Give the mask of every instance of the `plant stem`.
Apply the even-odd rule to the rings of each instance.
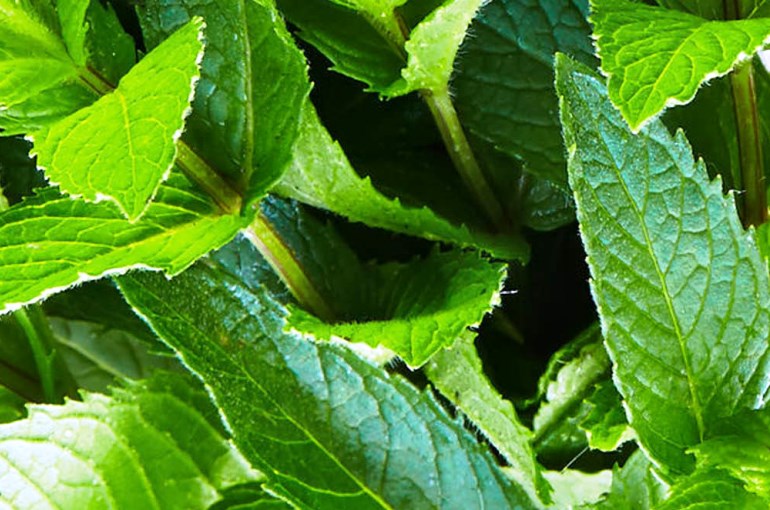
[[[420,95],[430,110],[449,155],[466,188],[470,191],[474,199],[494,226],[504,230],[508,225],[508,221],[498,200],[481,169],[461,125],[447,86],[439,90],[421,90]],[[398,56],[406,62],[408,57],[405,47],[406,42],[409,37],[409,30],[401,16],[393,10],[384,20],[369,20],[370,24],[376,29]]]
[[[242,197],[230,185],[184,142],[180,140],[177,144],[177,164],[184,173],[188,177],[205,191],[214,201],[225,214],[239,214],[242,206]]]
[[[61,394],[57,392],[55,379],[57,354],[54,347],[55,341],[46,317],[38,306],[33,305],[18,310],[13,313],[15,319],[27,337],[39,375],[45,401],[49,403],[61,403]]]
[[[250,226],[243,232],[262,255],[281,279],[298,302],[309,311],[324,321],[331,322],[334,317],[333,311],[317,291],[290,249],[275,231],[267,218],[260,212]]]
[[[744,227],[758,226],[767,221],[768,217],[761,134],[754,80],[752,59],[736,66],[730,77],[738,140],[740,171],[734,172],[735,188],[744,192],[738,201],[740,213]],[[733,20],[741,18],[741,2],[737,0],[725,0],[724,5],[725,19]]]

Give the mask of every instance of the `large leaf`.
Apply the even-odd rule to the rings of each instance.
[[[566,174],[556,96],[553,86],[553,55],[557,51],[569,54],[587,64],[593,62],[593,49],[590,38],[590,28],[585,18],[587,0],[498,0],[484,4],[479,11],[461,48],[451,83],[457,109],[464,126],[471,132],[509,154],[523,159],[526,170],[566,188]]]
[[[334,142],[320,121],[312,105],[308,104],[303,112],[300,136],[296,145],[291,165],[282,179],[272,190],[277,193],[320,208],[326,209],[346,217],[350,220],[425,238],[450,242],[464,246],[480,247],[502,258],[525,259],[528,255],[526,246],[519,236],[497,236],[469,230],[466,226],[453,225],[427,208],[407,207],[400,200],[389,198],[373,187],[369,179],[360,177],[352,167],[340,146]]]
[[[4,130],[4,135],[22,133],[56,120],[93,101],[96,96],[81,85],[79,69],[68,53],[65,45],[57,32],[57,20],[52,18],[49,7],[42,3],[34,3],[40,10],[33,8],[33,3],[2,0],[0,4],[0,81],[0,130]]]
[[[672,487],[669,497],[661,504],[655,507],[656,510],[730,510],[739,508],[743,510],[762,510],[767,508],[769,502],[747,491],[740,480],[731,475],[728,471],[716,468],[711,468],[697,471]]]
[[[189,509],[206,509],[220,498],[223,491],[236,484],[257,481],[259,476],[223,436],[223,432],[216,422],[218,416],[201,389],[190,390],[190,379],[163,376],[148,382],[114,390],[112,397],[85,393],[82,402],[70,401],[61,406],[30,405],[28,418],[0,426],[0,502],[12,508],[61,509],[104,508]]]
[[[542,469],[536,462],[533,450],[530,445],[531,431],[521,423],[511,403],[503,398],[493,387],[484,372],[481,360],[469,335],[462,335],[452,348],[443,350],[435,355],[425,367],[426,374],[433,385],[449,400],[462,411],[495,447],[511,467],[509,472],[514,479],[531,494],[545,502],[550,502],[551,489],[542,474]]]
[[[141,216],[158,190],[161,182],[168,177],[176,156],[176,142],[181,134],[192,97],[192,86],[198,75],[198,63],[202,55],[202,43],[199,39],[202,23],[200,19],[184,26],[135,66],[121,81],[118,88],[92,105],[33,135],[34,149],[39,167],[43,168],[52,183],[58,184],[64,192],[90,201],[113,200],[131,221]]]
[[[762,405],[769,387],[768,335],[770,331],[770,291],[767,268],[759,253],[753,233],[742,230],[732,196],[724,198],[719,181],[709,182],[704,163],[694,161],[689,145],[681,132],[672,137],[660,121],[654,121],[636,137],[609,101],[605,86],[594,74],[564,57],[558,57],[557,84],[560,93],[571,184],[575,193],[582,236],[592,276],[592,290],[600,312],[604,337],[614,365],[614,379],[626,403],[627,412],[638,439],[656,464],[672,473],[690,473],[694,459],[685,451],[702,441],[715,419]]]
[[[216,215],[216,209],[210,200],[200,195],[184,177],[174,173],[161,188],[157,201],[153,202],[142,220],[133,224],[126,220],[115,206],[108,202],[95,204],[63,197],[54,190],[48,190],[0,213],[0,309],[4,312],[41,299],[46,296],[84,281],[98,278],[106,274],[123,273],[136,266],[162,269],[173,275],[182,270],[208,251],[219,247],[231,239],[247,220],[232,216]]]
[[[457,421],[450,419],[429,395],[418,391],[399,377],[391,377],[342,346],[327,343],[315,344],[284,332],[286,311],[255,284],[249,287],[221,271],[199,264],[171,281],[149,274],[128,275],[118,281],[126,297],[166,343],[178,351],[185,364],[205,381],[234,434],[234,440],[248,459],[268,476],[268,490],[303,508],[534,508],[533,502],[504,476],[493,459]]]
[[[197,85],[193,108],[184,138],[208,164],[242,190],[247,200],[257,199],[280,177],[290,158],[292,147],[297,136],[300,113],[310,88],[304,56],[294,44],[272,2],[268,0],[207,1],[191,0],[150,0],[141,3],[138,9],[144,36],[149,46],[153,47],[195,16],[202,16],[206,22],[206,51],[201,64],[201,78]]]
[[[729,21],[710,21],[687,13],[650,6],[627,0],[592,0],[592,21],[603,72],[609,77],[608,89],[610,98],[634,131],[638,132],[643,125],[669,106],[686,103],[692,100],[701,84],[710,79],[726,74],[739,62],[745,60],[761,48],[770,36],[770,19],[761,19]]]

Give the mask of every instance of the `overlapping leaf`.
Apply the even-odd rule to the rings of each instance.
[[[201,390],[190,390],[191,380],[164,376],[148,382],[114,390],[112,397],[96,394],[85,394],[83,402],[71,401],[61,406],[31,405],[28,418],[0,426],[0,502],[12,508],[63,509],[99,508],[206,509],[220,498],[223,491],[236,484],[257,481],[259,476],[224,437],[224,432],[217,424],[218,415]]]
[[[635,137],[608,99],[605,85],[591,72],[564,57],[558,58],[557,76],[571,181],[578,207],[578,217],[592,275],[592,289],[599,308],[605,341],[614,364],[614,379],[626,403],[630,421],[643,447],[658,465],[673,474],[690,472],[695,464],[686,451],[702,441],[715,419],[762,405],[768,388],[770,364],[766,339],[770,333],[770,292],[767,269],[758,251],[753,232],[745,232],[739,222],[732,197],[724,198],[719,181],[709,182],[703,162],[694,162],[689,144],[680,131],[673,138],[658,120]]]
[[[738,63],[753,55],[770,38],[770,19],[763,18],[747,20],[711,21],[683,12],[649,6],[627,0],[592,0],[592,18],[602,70],[609,78],[608,88],[609,96],[635,133],[647,122],[669,106],[686,103],[692,100],[701,84],[712,78],[726,74]]]
[[[282,179],[272,190],[277,193],[323,209],[337,213],[351,220],[416,236],[449,242],[463,246],[475,246],[487,250],[501,258],[514,259],[525,259],[528,254],[526,245],[520,237],[512,235],[494,235],[470,230],[465,226],[454,225],[428,209],[405,206],[400,200],[389,198],[373,187],[369,179],[360,177],[351,166],[340,146],[334,142],[320,121],[312,105],[308,105],[303,112],[300,136],[296,144],[291,165]]]
[[[234,434],[234,440],[251,462],[267,474],[269,490],[301,506],[318,509],[333,508],[533,508],[533,503],[501,473],[495,462],[456,421],[449,419],[432,398],[365,362],[344,347],[327,343],[315,344],[283,332],[285,310],[257,287],[247,287],[225,273],[199,265],[170,281],[147,274],[120,278],[120,286],[129,301],[167,343],[178,351],[185,364],[206,382]]]
[[[98,101],[32,136],[39,167],[43,168],[50,180],[59,185],[64,192],[90,201],[113,200],[131,221],[141,216],[169,173],[176,157],[176,143],[181,133],[192,96],[192,86],[198,75],[198,62],[202,55],[202,44],[199,39],[202,23],[199,19],[184,26],[135,66],[121,81],[118,88]]]
[[[193,109],[184,138],[208,164],[243,192],[246,201],[259,199],[281,175],[288,163],[297,134],[300,114],[310,88],[304,57],[294,43],[272,1],[264,0],[213,1],[183,0],[147,0],[138,7],[144,36],[149,46],[153,47],[195,16],[202,16],[206,22],[206,51],[201,64],[201,78],[197,85]]]
[[[134,267],[156,268],[174,274],[182,270],[202,255],[225,244],[243,227],[247,219],[219,215],[210,200],[200,195],[184,177],[173,173],[171,177],[161,188],[157,200],[151,204],[142,221],[132,223],[125,219],[117,208],[109,202],[94,204],[63,197],[54,190],[48,190],[0,213],[0,309],[6,311],[37,300],[83,281],[98,278],[106,274],[122,273]]]
[[[566,175],[556,97],[553,87],[553,54],[558,51],[568,54],[587,64],[594,61],[589,25],[585,18],[587,0],[532,1],[501,0],[485,4],[480,10],[460,51],[452,81],[452,89],[460,119],[468,130],[507,153],[523,160],[528,171],[566,188]]]

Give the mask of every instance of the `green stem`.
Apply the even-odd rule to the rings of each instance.
[[[508,222],[503,209],[481,169],[461,125],[447,86],[440,90],[421,90],[420,94],[428,107],[440,132],[442,140],[461,179],[489,220],[499,229],[506,229]],[[381,20],[368,20],[400,58],[406,62],[408,56],[404,46],[409,36],[409,30],[401,16],[393,10],[389,16],[385,12]]]
[[[56,375],[57,369],[62,370],[62,367],[57,364],[57,354],[54,347],[55,341],[52,332],[45,316],[38,306],[33,305],[18,310],[13,313],[15,319],[27,337],[39,375],[45,401],[49,403],[61,403],[61,394],[69,392],[57,392],[56,383]]]
[[[740,169],[733,173],[734,187],[743,192],[738,198],[738,206],[744,227],[758,226],[767,221],[768,217],[761,134],[754,80],[752,60],[748,60],[736,67],[730,75],[730,79],[737,131]],[[724,4],[725,18],[729,20],[740,19],[742,8],[740,0],[726,0]]]
[[[334,313],[307,276],[291,250],[283,241],[279,234],[275,231],[267,218],[260,212],[250,226],[244,233],[267,261],[295,298],[303,307],[324,321],[331,322],[334,318]]]
[[[730,76],[738,136],[740,167],[740,183],[736,183],[744,192],[742,199],[742,218],[745,228],[751,225],[758,226],[767,221],[768,217],[760,127],[753,74],[752,62],[748,61],[738,66]]]
[[[184,142],[180,140],[177,144],[177,164],[184,173],[188,177],[205,191],[214,201],[225,214],[239,214],[242,206],[242,197],[230,185]]]

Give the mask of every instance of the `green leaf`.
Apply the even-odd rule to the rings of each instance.
[[[753,231],[745,232],[739,221],[732,196],[724,197],[719,180],[710,183],[703,162],[694,162],[689,145],[681,131],[672,137],[659,120],[653,122],[636,137],[608,100],[605,85],[591,72],[560,55],[557,70],[557,87],[560,93],[571,184],[575,194],[580,225],[592,277],[592,289],[600,314],[604,338],[614,365],[614,380],[624,398],[629,418],[642,446],[660,468],[672,474],[692,472],[694,459],[685,451],[702,441],[715,419],[762,405],[768,386],[768,349],[766,340],[770,332],[770,291],[767,268],[756,247]]]
[[[407,66],[402,71],[403,80],[388,89],[384,94],[392,97],[419,90],[438,91],[447,90],[457,52],[475,15],[484,0],[449,0],[435,10],[412,31],[405,46],[408,56]]]
[[[258,480],[258,475],[224,437],[221,429],[210,422],[218,417],[201,390],[190,390],[190,379],[165,377],[115,390],[112,397],[85,393],[82,402],[70,401],[61,406],[30,405],[28,418],[0,426],[0,483],[5,488],[0,495],[0,501],[12,508],[66,509],[91,508],[122,508],[205,509],[218,500],[221,491],[235,484]]]
[[[735,65],[751,56],[762,47],[770,35],[770,19],[726,21],[711,21],[686,13],[649,6],[627,0],[592,0],[592,19],[602,70],[609,78],[608,89],[610,98],[620,111],[635,133],[644,125],[667,107],[678,104],[685,104],[692,100],[701,84],[713,78],[727,74]]]
[[[218,0],[207,2],[192,0],[149,0],[140,4],[138,11],[144,35],[149,46],[153,47],[195,16],[202,16],[206,22],[206,51],[203,58],[192,111],[183,139],[213,168],[243,191],[247,202],[261,198],[270,186],[280,178],[291,157],[291,151],[298,134],[300,115],[310,89],[304,56],[294,43],[271,0]]]
[[[370,306],[367,315],[334,324],[326,323],[301,309],[292,307],[288,321],[290,326],[303,333],[309,333],[320,339],[328,340],[335,336],[367,344],[373,347],[384,347],[399,355],[411,368],[419,368],[437,352],[451,345],[469,327],[478,326],[482,319],[499,301],[499,293],[504,275],[504,265],[489,262],[474,252],[451,251],[443,253],[435,252],[423,259],[418,259],[405,264],[392,263],[369,267],[364,274]]]
[[[623,443],[633,438],[633,430],[629,427],[622,404],[622,399],[618,393],[611,379],[607,379],[597,384],[593,392],[586,401],[590,409],[588,413],[579,424],[586,432],[589,446],[593,449],[609,452],[616,450]]]
[[[86,23],[86,14],[89,8],[90,0],[57,0],[56,4],[56,8],[59,18],[62,38],[66,46],[68,52],[74,63],[78,66],[82,67],[86,65],[87,55],[85,48],[86,44],[86,37],[88,30]]]
[[[595,508],[603,510],[650,510],[654,508],[665,499],[668,488],[653,472],[652,465],[641,450],[638,450],[631,455],[622,468],[614,467],[612,485],[609,492]]]
[[[453,347],[439,352],[425,366],[426,375],[437,390],[467,416],[503,457],[510,466],[510,475],[535,499],[539,498],[547,504],[551,499],[551,488],[543,476],[542,469],[536,462],[530,443],[532,432],[521,423],[511,403],[503,398],[491,384],[484,372],[481,360],[472,341],[467,334],[461,336]]]
[[[162,338],[179,353],[185,364],[205,381],[234,434],[234,440],[246,457],[268,476],[267,489],[298,506],[308,508],[436,508],[450,506],[460,508],[533,508],[532,502],[504,476],[493,459],[457,421],[450,419],[429,394],[420,393],[399,377],[391,377],[342,346],[327,343],[315,344],[283,332],[286,311],[255,285],[248,287],[221,271],[199,264],[171,281],[147,273],[122,277],[118,282],[128,300]]]
[[[24,399],[9,389],[4,386],[0,386],[0,423],[6,423],[15,421],[26,417],[25,403]]]
[[[176,156],[176,143],[181,133],[192,96],[192,86],[198,75],[198,63],[202,55],[201,30],[202,22],[197,20],[183,27],[136,65],[121,81],[116,90],[89,106],[31,137],[38,160],[38,166],[44,170],[51,181],[59,185],[64,192],[90,201],[113,200],[130,220],[135,220],[142,215],[161,184],[168,177]]]
[[[672,487],[671,492],[667,500],[655,508],[659,510],[731,510],[737,509],[754,510],[766,509],[769,502],[745,490],[741,481],[730,475],[727,471],[719,469],[709,469],[697,471]]]
[[[370,90],[384,90],[400,78],[400,72],[405,64],[405,59],[401,54],[402,48],[394,49],[373,24],[355,8],[326,0],[277,0],[278,7],[291,23],[299,27],[298,36],[322,52],[333,64],[332,70],[366,83]]]
[[[94,94],[84,89],[80,83],[79,71],[58,34],[55,19],[50,19],[50,12],[37,11],[31,3],[11,0],[1,0],[0,5],[0,127],[4,136],[28,132],[29,128],[36,128],[67,115],[77,108],[85,106],[95,99]],[[35,8],[44,5],[35,3]]]
[[[368,225],[435,240],[450,242],[462,246],[480,247],[501,258],[525,260],[528,255],[528,250],[522,239],[517,236],[498,236],[469,230],[466,226],[456,226],[425,207],[420,208],[404,206],[399,199],[390,199],[373,187],[369,179],[360,177],[351,166],[342,149],[330,136],[319,120],[314,108],[308,104],[303,112],[299,138],[296,144],[291,165],[282,179],[272,190],[280,195],[296,199],[301,202],[334,212],[356,222],[362,222]]]
[[[133,38],[125,32],[111,4],[104,4],[99,1],[91,1],[86,16],[88,28],[85,44],[85,50],[88,55],[88,66],[110,84],[117,84],[124,75],[129,72],[136,62],[136,51]]]
[[[55,335],[57,352],[61,355],[68,370],[79,388],[95,392],[104,392],[112,385],[124,379],[141,379],[148,378],[156,371],[161,370],[172,371],[181,369],[179,362],[169,354],[159,356],[150,351],[154,347],[145,341],[135,338],[129,333],[92,322],[51,319],[51,327]]]
[[[450,85],[460,119],[467,130],[508,154],[524,161],[526,171],[550,181],[566,190],[566,168],[558,112],[557,98],[554,89],[553,56],[556,50],[568,54],[587,64],[593,65],[594,59],[590,26],[585,18],[587,0],[528,1],[514,0],[496,0],[481,7],[460,50]]]
[[[566,469],[560,472],[554,471],[545,472],[546,479],[554,488],[554,503],[547,508],[554,510],[571,509],[596,502],[610,487],[612,479],[611,472],[607,470],[591,473],[586,473],[575,470]]]
[[[202,255],[225,244],[245,225],[248,219],[231,216],[215,216],[216,209],[209,199],[200,195],[184,177],[174,173],[161,188],[157,201],[153,202],[142,220],[131,224],[117,208],[108,202],[95,204],[63,197],[54,190],[48,190],[0,213],[0,309],[4,312],[38,300],[83,281],[96,279],[107,274],[123,273],[134,267],[162,269],[171,275],[180,272]]]

